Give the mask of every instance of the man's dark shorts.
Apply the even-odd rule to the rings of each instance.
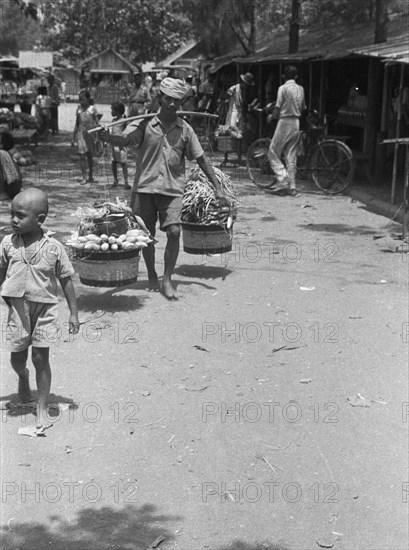
[[[142,193],[133,193],[131,202],[133,213],[141,217],[151,234],[154,235],[156,223],[159,215],[160,229],[166,232],[166,227],[173,224],[181,224],[182,196],[176,197],[158,194]]]

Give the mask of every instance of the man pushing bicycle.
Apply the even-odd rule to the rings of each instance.
[[[298,74],[296,66],[289,65],[284,68],[284,76],[285,82],[278,90],[277,99],[272,116],[274,118],[278,118],[278,123],[269,148],[268,157],[269,162],[276,179],[274,186],[266,190],[266,192],[280,194],[296,195],[297,148],[299,137],[300,119],[302,112],[306,109],[304,91],[303,87],[297,84],[296,79]]]

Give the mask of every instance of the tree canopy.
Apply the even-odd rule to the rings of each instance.
[[[189,19],[179,10],[175,0],[98,0],[44,0],[40,3],[44,18],[43,26],[48,31],[44,43],[45,47],[62,52],[69,59],[73,61],[85,58],[110,46],[126,56],[132,62],[142,62],[161,58],[173,52],[191,36]]]
[[[289,30],[293,0],[4,0],[8,9],[3,12],[0,22],[0,52],[17,54],[18,50],[37,46],[42,49],[53,50],[75,64],[111,46],[135,64],[147,61],[158,61],[192,38],[204,39],[209,55],[221,55],[240,44],[244,53],[253,52],[258,39],[272,32]],[[300,28],[314,24],[342,24],[374,20],[376,3],[387,1],[389,11],[401,11],[406,8],[401,0],[299,0],[299,17],[298,24]]]

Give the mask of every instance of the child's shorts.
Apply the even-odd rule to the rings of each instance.
[[[35,347],[47,348],[58,339],[61,330],[57,323],[58,317],[58,304],[33,302],[22,298],[6,298],[9,305],[9,310],[6,333],[3,332],[3,341],[12,352],[17,352],[25,350],[31,345]]]
[[[128,152],[127,148],[114,146],[112,149],[112,160],[118,163],[123,164],[127,163],[127,160]]]

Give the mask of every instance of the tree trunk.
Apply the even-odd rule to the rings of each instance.
[[[387,4],[387,0],[376,0],[375,13],[375,32],[374,43],[376,44],[388,41],[387,40],[387,25],[388,21]]]
[[[251,53],[254,53],[256,49],[257,36],[256,19],[256,0],[252,0],[251,5],[249,10],[250,24],[249,49]]]
[[[290,25],[289,38],[289,53],[294,53],[298,52],[299,42],[299,10],[300,0],[292,0],[292,9]]]

